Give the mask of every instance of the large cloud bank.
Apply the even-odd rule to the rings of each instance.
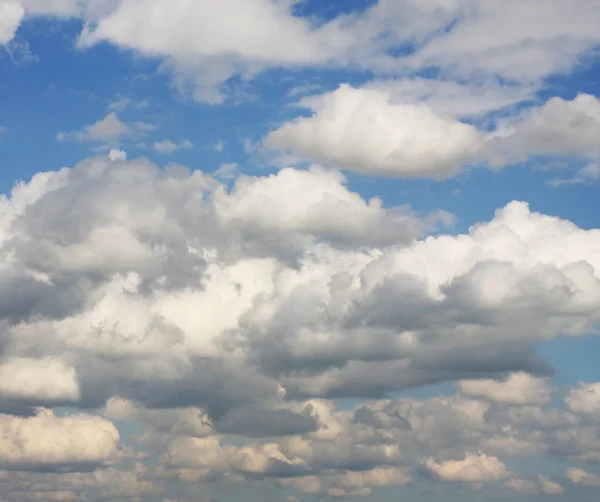
[[[61,468],[65,495],[82,489],[117,490],[118,482],[102,484],[97,476],[110,476],[110,464],[141,456],[124,445],[110,420],[138,423],[144,431],[136,440],[160,453],[159,466],[150,471],[140,465],[118,473],[141,492],[172,477],[192,483],[208,478],[245,481],[269,476],[282,486],[310,494],[367,495],[373,488],[408,484],[414,476],[465,484],[494,483],[504,489],[539,493],[560,492],[563,486],[549,479],[528,480],[507,468],[502,457],[547,454],[580,461],[600,460],[600,445],[594,386],[570,390],[563,411],[545,409],[553,391],[547,378],[553,369],[534,352],[537,343],[560,336],[581,336],[596,331],[600,317],[600,230],[584,230],[568,221],[534,212],[524,202],[512,202],[462,235],[423,236],[453,220],[447,213],[418,214],[406,206],[389,208],[350,191],[342,175],[317,167],[304,171],[289,168],[265,177],[240,176],[229,188],[207,174],[172,164],[163,169],[144,159],[126,161],[112,157],[89,158],[73,168],[38,174],[0,201],[2,272],[0,367],[1,465],[15,491],[21,470],[35,471],[44,494],[44,471]],[[440,382],[457,382],[458,396],[425,400],[389,399],[397,391]],[[77,417],[59,417],[38,408],[60,405],[83,409]],[[333,398],[368,399],[350,411],[336,410]],[[591,484],[595,478],[571,470],[573,483]],[[82,475],[83,466],[101,469]],[[243,438],[242,444],[225,440],[229,437]],[[104,419],[89,413],[103,409]]]

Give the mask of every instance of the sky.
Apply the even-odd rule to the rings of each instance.
[[[133,0],[0,0],[0,389],[0,502],[58,501],[221,502],[313,502],[323,500],[556,502],[597,500],[600,484],[600,8],[598,0]]]

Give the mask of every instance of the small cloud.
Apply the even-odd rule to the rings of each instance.
[[[166,140],[154,143],[154,149],[160,153],[168,154],[181,149],[191,149],[195,146],[189,140],[185,140],[177,144],[169,140]]]
[[[108,104],[108,109],[111,111],[121,112],[127,109],[131,109],[140,110],[148,107],[149,103],[147,100],[142,100],[138,101],[130,98],[120,98]]]
[[[152,124],[145,122],[144,122],[139,121],[134,123],[134,127],[139,131],[144,132],[150,132],[155,130],[156,128],[157,127]]]
[[[257,152],[257,146],[249,139],[251,138],[244,138],[242,141],[244,152],[249,155],[253,154]]]
[[[213,146],[213,149],[218,152],[223,152],[225,144],[224,145],[224,141],[220,140]]]
[[[111,149],[108,155],[109,158],[113,161],[126,161],[127,159],[127,153],[124,151],[115,149]]]
[[[76,140],[79,141],[88,141],[105,142],[118,141],[120,138],[133,135],[134,131],[119,119],[116,113],[112,112],[96,123],[86,126],[79,131],[65,132],[59,132],[56,138],[60,141]]]
[[[8,131],[7,127],[1,126],[0,127],[0,137],[1,137]]]
[[[128,98],[124,98],[116,101],[109,104],[108,109],[112,111],[123,111],[129,107],[132,101],[132,100]]]
[[[303,96],[305,95],[323,91],[323,86],[318,84],[314,84],[306,83],[307,84],[302,84],[294,86],[288,91],[287,96],[290,97]]]
[[[586,166],[575,173],[574,177],[561,179],[559,178],[550,179],[547,184],[554,187],[557,187],[566,185],[583,184],[589,185],[597,183],[600,179],[600,164],[596,163],[591,163]]]
[[[108,143],[114,143],[125,137],[135,137],[144,136],[146,133],[155,129],[154,125],[143,122],[135,122],[130,126],[121,121],[115,112],[111,112],[102,119],[95,123],[84,127],[77,131],[59,132],[55,138],[60,141],[86,141]]]

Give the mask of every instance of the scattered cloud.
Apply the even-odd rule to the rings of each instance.
[[[188,140],[185,140],[177,144],[169,140],[164,140],[159,142],[155,142],[153,146],[156,151],[160,153],[167,154],[172,153],[177,150],[184,149],[191,149],[195,146]]]
[[[379,0],[317,9],[295,0],[58,0],[0,0],[0,51],[17,63],[33,59],[26,36],[41,17],[52,20],[48,35],[80,49],[59,64],[93,58],[86,69],[101,68],[103,117],[90,119],[84,106],[63,106],[73,93],[41,93],[61,106],[74,130],[57,133],[57,140],[87,143],[99,155],[56,171],[39,172],[0,197],[0,497],[8,502],[99,500],[110,501],[217,502],[224,489],[243,499],[251,489],[282,491],[264,496],[295,502],[320,498],[377,497],[377,489],[399,487],[410,499],[427,486],[435,498],[485,494],[493,498],[589,498],[600,485],[600,384],[594,376],[574,385],[560,385],[552,376],[564,370],[564,356],[541,357],[537,347],[568,336],[571,341],[597,333],[600,325],[600,231],[540,212],[513,197],[509,185],[520,182],[518,164],[566,170],[546,182],[553,187],[570,185],[575,194],[600,181],[600,102],[591,85],[579,86],[582,66],[600,43],[600,3],[590,0],[525,0],[510,3],[486,0]],[[126,150],[168,153],[194,148],[185,125],[195,112],[205,117],[197,125],[213,155],[239,140],[244,152],[234,148],[216,165],[155,164],[145,157],[129,159]],[[87,50],[101,43],[149,61],[179,95],[167,95],[151,82],[152,74],[108,74],[105,51]],[[32,155],[8,158],[15,170],[53,155],[41,139],[49,131],[42,118],[27,141],[36,146]],[[12,63],[6,100],[23,97],[13,87],[25,74]],[[497,185],[475,185],[489,178],[485,167],[505,167]],[[23,116],[7,118],[16,146]],[[185,99],[228,106],[186,108]],[[544,194],[535,204],[562,214]],[[493,214],[480,215],[496,200],[504,200]],[[442,209],[451,196],[458,218]],[[551,79],[580,68],[577,79]],[[146,113],[157,106],[168,114],[158,118]],[[73,20],[61,34],[59,20]]]
[[[131,136],[135,133],[133,130],[118,118],[117,113],[111,112],[102,119],[95,123],[87,126],[78,131],[68,132],[59,132],[56,138],[60,141],[67,141],[71,140],[101,142],[114,142],[119,140],[124,137]]]
[[[551,178],[547,183],[552,186],[557,187],[567,185],[576,185],[587,184],[592,185],[600,181],[600,164],[596,163],[592,163],[580,169],[570,178]]]
[[[115,149],[111,149],[108,155],[111,160],[116,161],[126,161],[127,159],[127,153],[124,151],[119,150]]]

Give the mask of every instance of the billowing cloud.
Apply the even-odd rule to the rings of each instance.
[[[375,396],[427,383],[490,377],[494,373],[526,371],[546,376],[551,368],[534,354],[534,344],[562,333],[585,334],[597,324],[600,295],[598,230],[582,230],[569,222],[531,212],[525,203],[515,202],[500,210],[492,221],[474,226],[468,234],[414,240],[432,222],[418,219],[409,209],[385,208],[376,200],[368,202],[347,190],[340,175],[321,170],[305,171],[286,170],[269,177],[241,177],[229,190],[207,175],[174,165],[163,172],[146,160],[112,162],[107,156],[86,160],[75,168],[37,176],[4,202],[3,251],[10,281],[29,285],[16,316],[11,306],[10,324],[4,335],[13,357],[36,359],[70,353],[70,365],[77,371],[82,402],[98,405],[114,395],[143,402],[150,407],[199,406],[218,418],[232,408],[279,396],[281,386],[288,397]]]
[[[50,469],[64,467],[68,469],[70,464],[89,465],[100,465],[120,460],[121,453],[119,433],[112,423],[100,417],[83,415],[74,415],[67,418],[56,417],[51,411],[42,410],[35,416],[24,418],[7,415],[0,415],[0,468],[18,470]]]
[[[264,140],[267,146],[291,151],[307,158],[334,164],[343,168],[367,173],[406,177],[422,177],[443,178],[459,172],[464,164],[475,159],[481,147],[481,140],[478,131],[472,126],[438,115],[425,105],[391,104],[389,93],[377,90],[357,89],[343,84],[338,90],[314,100],[312,116],[299,118],[270,133]]]
[[[347,181],[341,174],[313,166],[308,172],[288,168],[268,177],[259,178],[247,177],[238,178],[234,189],[230,194],[223,188],[216,191],[213,197],[217,219],[225,225],[239,227],[243,232],[257,236],[270,233],[315,235],[332,241],[350,244],[357,244],[369,242],[371,246],[408,242],[422,234],[428,227],[432,228],[437,223],[452,223],[452,216],[444,212],[435,213],[425,220],[417,218],[409,208],[397,208],[386,210],[379,199],[364,200],[356,193],[350,192],[345,185]],[[265,212],[265,204],[270,210]]]
[[[600,432],[591,417],[592,404],[575,388],[567,398],[566,411],[544,409],[551,391],[547,377],[553,369],[535,354],[535,344],[563,334],[574,336],[591,333],[600,320],[600,235],[564,220],[534,212],[523,202],[513,202],[498,210],[492,221],[475,224],[466,234],[421,237],[441,215],[417,215],[408,207],[389,208],[350,191],[342,175],[316,166],[309,170],[285,169],[268,176],[241,176],[227,186],[207,174],[172,164],[163,169],[144,159],[128,160],[107,157],[88,158],[75,167],[36,175],[29,183],[21,183],[0,204],[0,233],[4,288],[14,294],[1,296],[3,370],[11,379],[0,379],[7,447],[6,469],[85,470],[119,461],[125,453],[109,419],[137,426],[134,441],[158,455],[158,465],[136,478],[141,485],[175,479],[192,483],[214,479],[245,482],[262,478],[300,492],[332,496],[367,495],[377,487],[409,484],[412,469],[419,465],[435,478],[476,484],[487,480],[501,485],[521,478],[503,469],[505,456],[551,455],[562,460],[589,461],[600,458]],[[381,399],[396,391],[444,381],[459,382],[458,396],[426,399]],[[57,403],[101,411],[107,419],[83,415],[61,418],[31,409]],[[44,438],[38,428],[61,435],[63,442],[51,450],[29,446],[24,435]],[[350,410],[336,409],[334,397],[367,398]],[[559,489],[544,481],[522,479],[521,487],[535,487],[537,493]],[[79,437],[97,445],[81,452]],[[77,491],[72,483],[63,483],[64,491]]]

